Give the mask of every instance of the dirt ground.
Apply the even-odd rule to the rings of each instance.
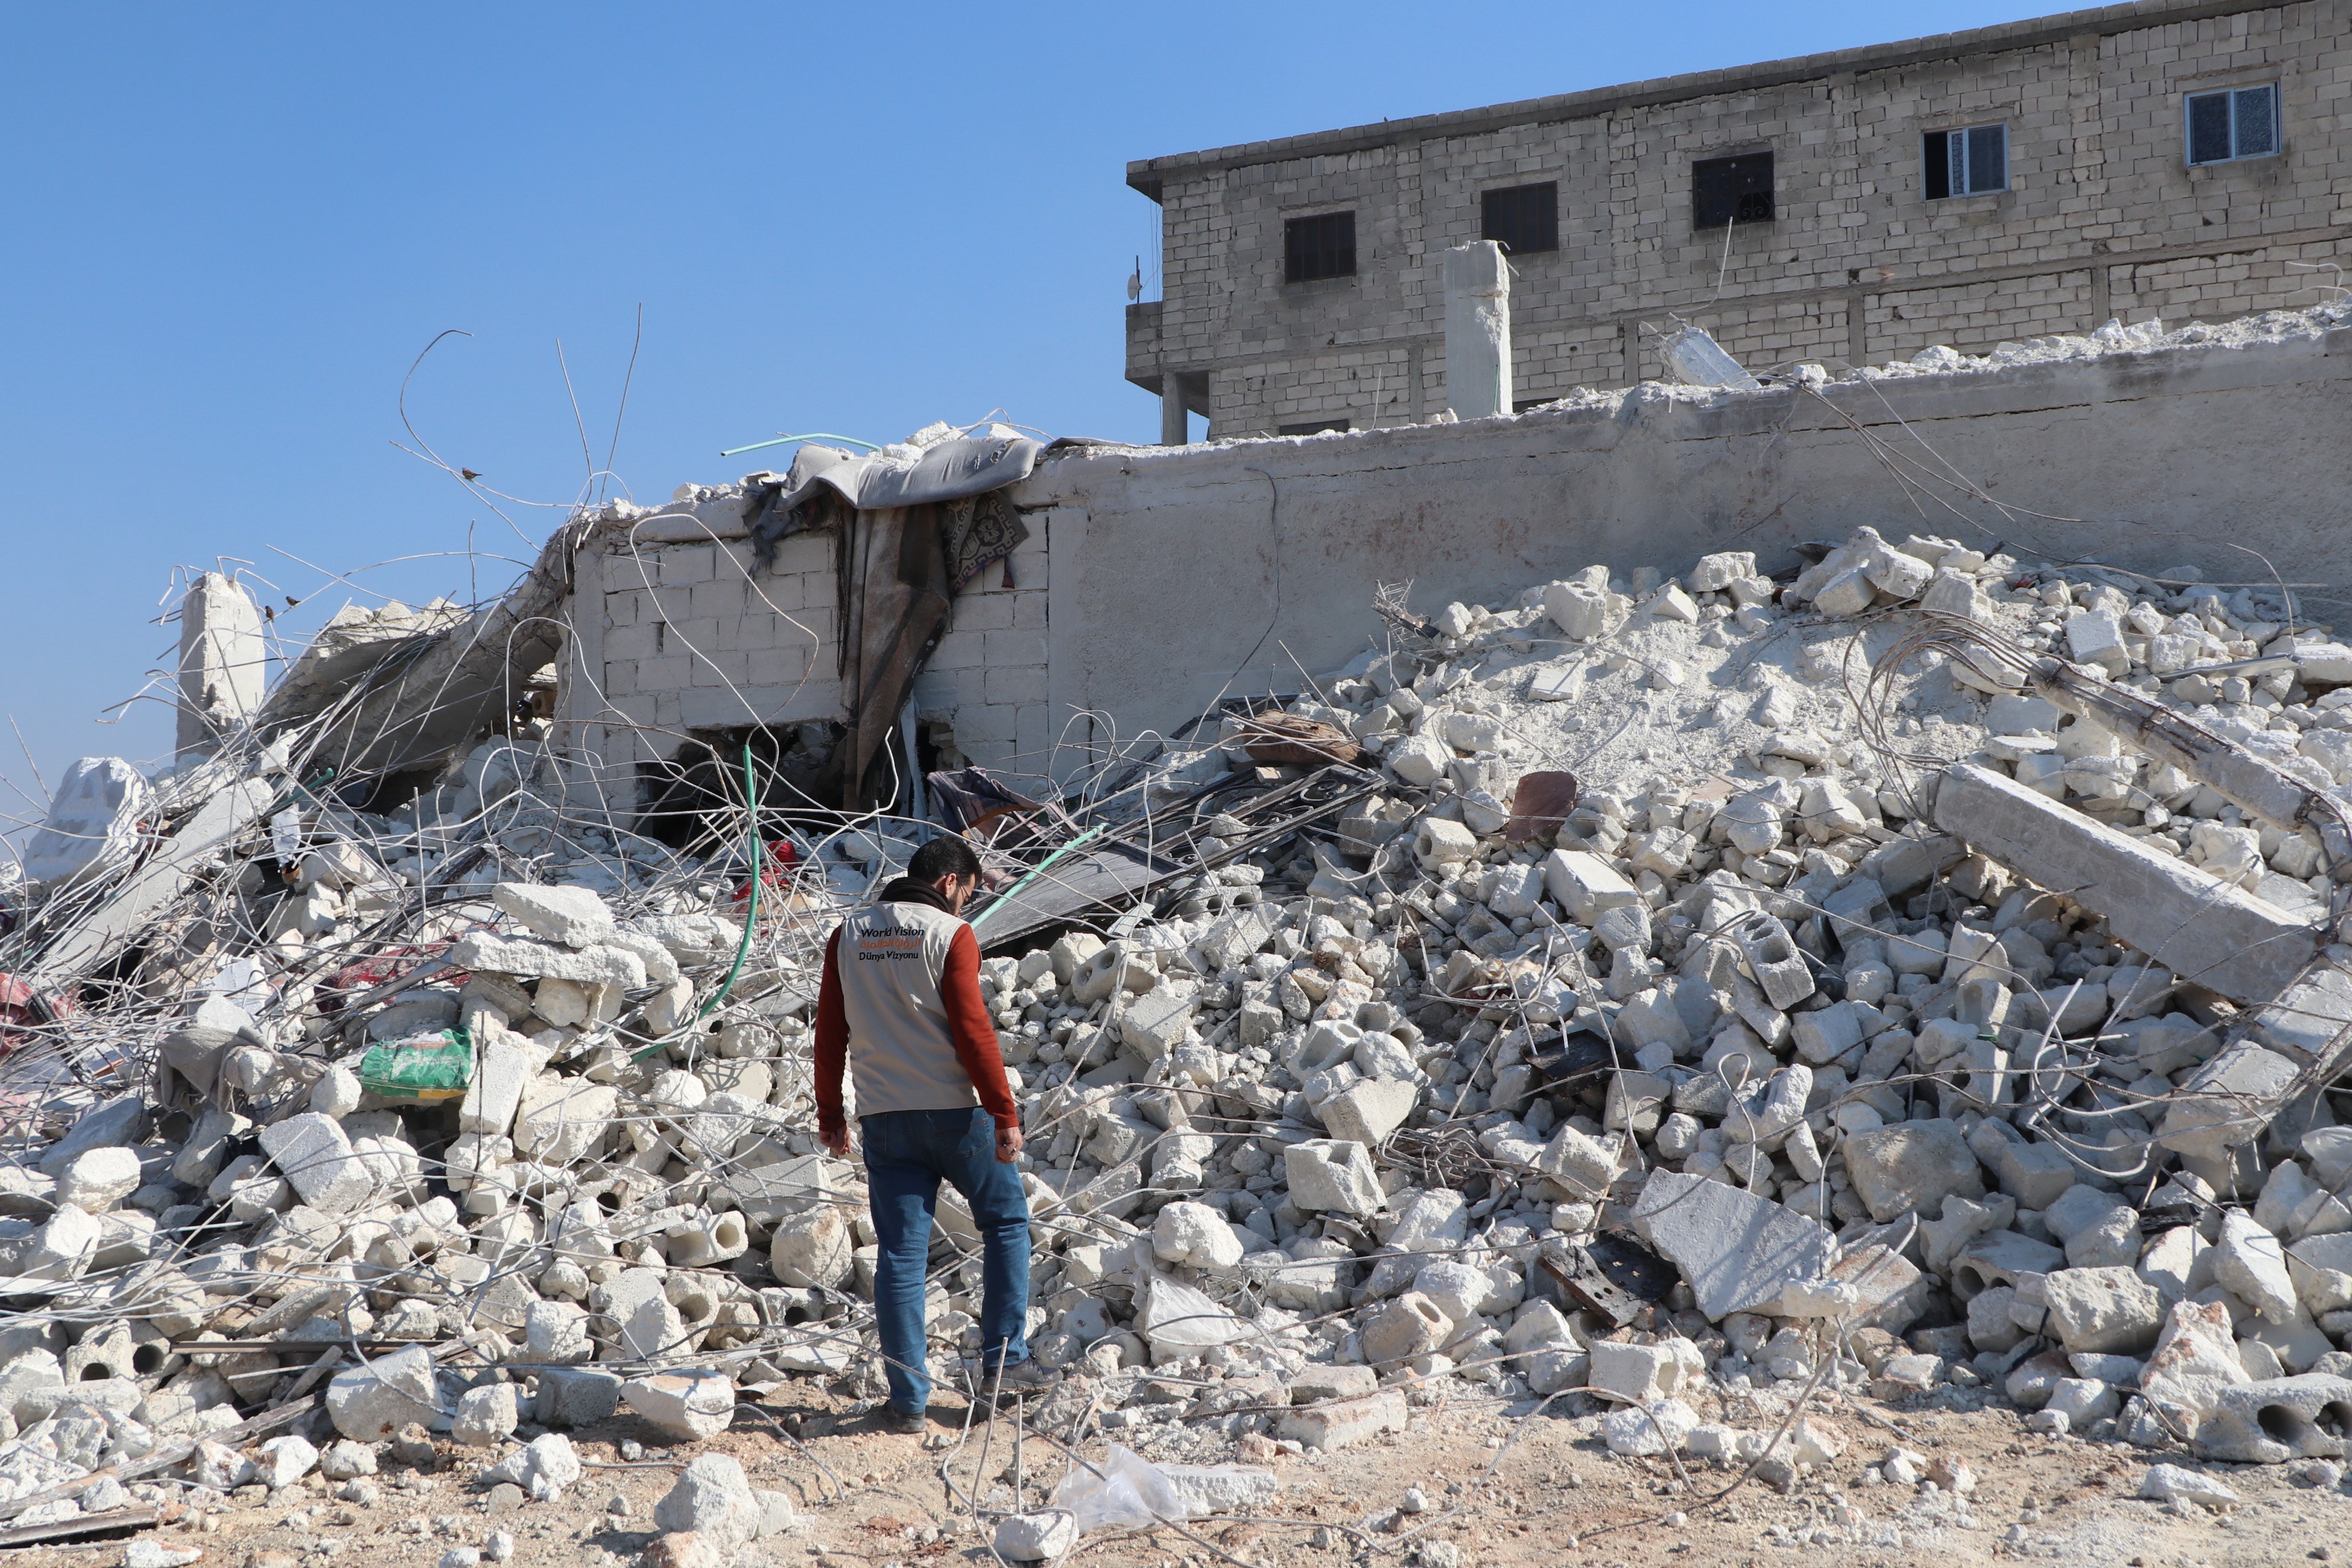
[[[2011,1409],[1901,1408],[1832,1398],[1822,1413],[1847,1439],[1840,1458],[1782,1491],[1755,1480],[1714,1501],[1738,1472],[1701,1462],[1614,1458],[1599,1442],[1597,1417],[1512,1416],[1490,1401],[1417,1408],[1410,1429],[1327,1454],[1274,1458],[1281,1494],[1262,1518],[1196,1521],[1188,1530],[1089,1536],[1068,1560],[1097,1568],[1316,1568],[1392,1563],[1409,1568],[1654,1568],[1800,1562],[1799,1553],[1840,1563],[1932,1568],[2024,1559],[2162,1568],[2352,1561],[2352,1495],[2295,1486],[2284,1467],[2214,1467],[2242,1502],[2222,1513],[2134,1499],[2149,1464],[2185,1457],[2026,1432]],[[698,1447],[663,1448],[661,1434],[628,1416],[573,1436],[589,1472],[557,1502],[541,1504],[473,1479],[486,1455],[445,1447],[432,1474],[393,1464],[375,1479],[373,1501],[343,1501],[316,1475],[277,1495],[248,1486],[209,1517],[190,1512],[146,1539],[205,1551],[199,1568],[293,1568],[327,1558],[434,1567],[454,1547],[484,1547],[497,1531],[512,1536],[516,1568],[632,1565],[653,1537],[652,1508]],[[1066,1469],[1057,1449],[1034,1435],[1014,1447],[1010,1422],[939,1428],[927,1439],[882,1433],[850,1405],[811,1387],[740,1408],[734,1428],[708,1447],[737,1456],[756,1487],[787,1491],[801,1510],[798,1529],[727,1555],[727,1568],[944,1568],[992,1562],[986,1530],[950,1500],[948,1486],[1005,1508],[1017,1473],[1033,1507]],[[1972,1490],[1873,1483],[1864,1472],[1895,1445],[1974,1471]],[[113,1568],[124,1559],[119,1540],[7,1553],[28,1568]],[[1146,1456],[1192,1460],[1232,1457],[1232,1446],[1210,1435],[1164,1429]]]

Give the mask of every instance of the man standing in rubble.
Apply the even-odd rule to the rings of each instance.
[[[983,1247],[982,1376],[990,1389],[1016,1394],[1049,1386],[1055,1377],[1029,1359],[1025,1340],[1031,1245],[1025,1195],[1015,1163],[1024,1142],[989,1013],[980,991],[978,942],[960,911],[980,884],[981,862],[963,839],[943,836],[921,847],[872,907],[845,920],[826,946],[815,1031],[814,1069],[821,1142],[837,1157],[850,1151],[840,1083],[845,1056],[853,1076],[873,1222],[879,1245],[874,1299],[889,1394],[888,1429],[911,1434],[925,1431],[929,1392],[925,1321],[926,1268],[939,1183],[945,1179],[965,1196]]]

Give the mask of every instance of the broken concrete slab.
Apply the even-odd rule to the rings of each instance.
[[[1825,1226],[1780,1205],[1744,1190],[1685,1173],[1655,1169],[1646,1180],[1633,1209],[1633,1223],[1659,1254],[1678,1266],[1696,1296],[1699,1310],[1713,1321],[1777,1301],[1789,1284],[1821,1275],[1835,1255],[1835,1237]]]
[[[2266,1005],[2293,984],[2318,951],[2312,928],[2172,855],[2167,855],[1978,764],[1961,763],[1948,768],[1936,789],[1935,825],[2039,886],[2063,892],[2106,919],[2116,935],[2181,978],[2243,1003]]]
[[[1365,1397],[1300,1407],[1283,1412],[1276,1426],[1276,1436],[1318,1451],[1331,1451],[1383,1433],[1406,1429],[1410,1415],[1403,1393],[1398,1390],[1386,1390]]]
[[[2212,1415],[2198,1427],[2191,1448],[2202,1458],[2233,1463],[2280,1464],[2295,1458],[2343,1457],[2347,1450],[2347,1434],[2352,1434],[2352,1379],[2318,1373],[2245,1383],[2221,1390]]]

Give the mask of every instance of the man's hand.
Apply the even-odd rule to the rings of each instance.
[[[837,1131],[828,1133],[820,1133],[820,1144],[829,1152],[839,1158],[847,1158],[850,1151],[850,1138],[848,1129],[845,1126]]]
[[[999,1163],[1014,1163],[1024,1145],[1024,1132],[1017,1127],[998,1129],[996,1142],[996,1158]]]

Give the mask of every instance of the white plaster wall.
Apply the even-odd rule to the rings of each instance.
[[[1834,387],[1825,400],[1789,390],[1690,403],[1648,384],[1615,410],[1532,413],[1517,418],[1172,449],[1122,449],[1062,458],[1015,489],[1016,505],[1053,508],[1055,549],[1048,690],[1057,724],[1088,710],[1117,716],[1121,734],[1181,723],[1224,690],[1297,689],[1297,660],[1317,674],[1339,667],[1380,631],[1370,601],[1381,581],[1414,579],[1413,606],[1430,614],[1453,598],[1495,602],[1594,561],[1675,572],[1710,549],[1754,549],[1769,566],[1791,565],[1796,541],[1841,538],[1859,524],[1941,533],[2048,558],[2083,557],[2153,573],[2186,562],[2218,582],[2263,579],[2263,553],[2289,581],[2330,584],[2307,595],[2322,617],[2345,615],[2352,552],[2352,328],[2323,339],[2237,349],[2198,349]],[[1925,479],[1942,463],[1982,487],[1990,502]],[[1909,469],[1909,487],[1872,452],[1884,442]],[[1059,773],[1082,761],[1082,746],[1056,759]]]
[[[1012,558],[1013,587],[994,567],[964,591],[916,695],[922,718],[948,722],[972,760],[1014,773],[1067,774],[1114,743],[1183,723],[1226,692],[1294,690],[1369,647],[1381,629],[1370,605],[1381,582],[1412,579],[1414,608],[1433,614],[1451,599],[1495,603],[1592,562],[1676,573],[1710,549],[1754,549],[1769,568],[1792,565],[1795,542],[1840,539],[1858,525],[1936,532],[2036,558],[2087,558],[2152,573],[2187,563],[2215,582],[2261,581],[2271,560],[2321,618],[2352,616],[2352,328],[2322,339],[2237,349],[2206,348],[1832,387],[1825,399],[1785,390],[1739,396],[1640,388],[1620,406],[1332,436],[1169,448],[1093,448],[1058,457],[1013,490],[1032,536]],[[694,730],[840,717],[830,538],[788,540],[772,573],[756,573],[730,492],[599,532],[578,558],[560,704],[579,777],[632,778],[636,761],[674,752]],[[1948,465],[1990,499],[1931,479]]]

